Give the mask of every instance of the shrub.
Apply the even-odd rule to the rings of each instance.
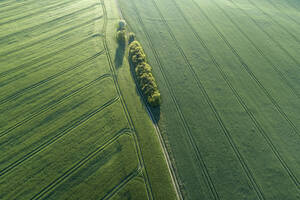
[[[119,20],[118,26],[118,30],[125,30],[126,28],[126,22],[123,20]]]
[[[134,33],[130,32],[129,34],[128,41],[129,44],[136,40],[136,37]]]
[[[148,103],[153,107],[159,106],[161,103],[161,96],[159,91],[154,77],[152,73],[152,69],[150,65],[146,62],[146,56],[143,49],[142,48],[141,44],[137,41],[135,39],[130,43],[129,48],[129,58],[135,68],[135,74],[137,79],[138,85],[146,98]],[[129,36],[129,40],[136,36],[134,36],[134,34]]]
[[[116,38],[118,43],[121,44],[125,44],[126,40],[126,31],[124,30],[119,30],[118,32],[117,30]]]

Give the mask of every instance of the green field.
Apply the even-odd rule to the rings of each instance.
[[[165,157],[155,128],[136,89],[135,81],[132,77],[126,55],[122,58],[118,57],[115,36],[117,24],[121,17],[115,0],[0,0],[0,7],[0,196],[0,200],[55,199],[81,199],[85,200],[98,199],[130,199],[134,200],[149,199],[176,199],[176,195]],[[121,64],[116,65],[116,60],[124,59]]]
[[[124,18],[142,43],[151,65],[162,95],[162,103],[157,121],[167,145],[180,182],[181,190],[185,199],[244,200],[249,199],[266,200],[300,200],[300,99],[300,1],[294,0],[118,0]]]

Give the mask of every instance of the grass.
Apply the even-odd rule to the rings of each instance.
[[[154,127],[138,94],[129,67],[125,52],[119,54],[115,34],[119,16],[118,8],[115,1],[82,0],[46,1],[0,1],[0,121],[0,199],[140,199],[171,199],[175,199],[175,194],[166,163]],[[125,60],[116,64],[114,60]]]
[[[299,151],[299,130],[300,126],[299,109],[299,66],[300,59],[298,50],[299,15],[296,11],[300,7],[296,1],[283,2],[272,0],[257,1],[253,0],[212,1],[200,0],[164,0],[133,0],[127,1],[119,0],[123,15],[145,50],[162,94],[163,103],[160,108],[160,119],[158,123],[168,144],[184,195],[188,199],[299,199],[299,159],[297,155]],[[274,5],[281,8],[274,10]]]

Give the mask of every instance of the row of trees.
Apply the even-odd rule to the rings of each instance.
[[[148,103],[153,107],[159,106],[161,103],[161,96],[159,91],[154,76],[153,78],[152,70],[151,66],[146,62],[146,56],[143,49],[141,45],[138,41],[136,41],[134,33],[130,33],[128,39],[130,43],[129,46],[129,58],[135,68],[135,72],[139,86],[142,90],[143,94],[147,99]]]

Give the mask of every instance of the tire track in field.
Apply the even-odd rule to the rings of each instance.
[[[138,169],[134,171],[127,176],[126,177],[126,178],[121,181],[121,183],[116,186],[110,191],[102,198],[100,199],[102,200],[106,200],[111,199],[111,197],[121,190],[124,186],[140,174],[142,174],[142,170],[143,169],[139,168]]]
[[[300,43],[300,40],[292,33],[286,28],[272,17],[272,16],[267,13],[253,2],[252,0],[247,0],[251,5],[261,12],[266,16],[270,18],[273,22],[275,24],[278,26],[292,37],[296,42]]]
[[[284,11],[276,5],[277,4],[271,1],[273,0],[265,0],[270,4],[281,13],[282,13],[295,23],[299,25],[300,25],[300,22],[296,20],[289,15]]]
[[[279,152],[276,148],[272,141],[268,136],[265,131],[245,103],[242,99],[238,93],[234,88],[229,81],[228,77],[225,72],[221,69],[219,65],[216,61],[214,57],[211,54],[210,56],[218,66],[219,70],[227,84],[235,95],[239,102],[247,113],[256,127],[267,142],[270,147],[272,151],[280,162],[282,166],[287,172],[290,177],[296,185],[298,188],[299,182],[297,178],[281,156]],[[216,6],[220,8],[229,20],[244,34],[243,32],[232,20],[218,4],[213,0],[212,1]]]
[[[49,10],[52,9],[54,9],[58,7],[60,8],[65,7],[63,6],[70,3],[70,2],[74,3],[80,0],[68,0],[70,1],[65,1],[62,3],[50,6],[48,8],[44,9],[37,8],[38,11],[24,16],[18,17],[14,19],[10,19],[10,20],[0,23],[0,26],[3,25],[18,21],[18,20],[25,19],[29,17],[31,17],[39,14],[44,13]]]
[[[41,68],[45,70],[44,63],[37,65],[39,66],[33,67],[31,66],[33,66],[52,57],[60,54],[63,53],[68,50],[78,46],[93,39],[98,36],[100,35],[96,34],[83,39],[76,43],[74,43],[57,51],[53,52],[43,56],[37,58],[27,63],[22,64],[16,67],[0,73],[0,78],[6,77],[6,76],[11,74],[12,73],[17,72],[21,70],[23,70],[29,67],[31,67],[30,69],[31,71],[34,70],[34,72],[30,74],[32,74],[38,72]],[[25,76],[21,71],[20,73],[12,77],[7,79],[8,80],[2,81],[0,83],[0,88],[5,86],[24,77]],[[59,61],[54,64],[61,62]]]
[[[104,16],[99,16],[101,17],[94,18],[90,20],[80,24],[64,30],[60,32],[45,38],[33,42],[28,44],[26,44],[16,49],[9,51],[5,51],[5,52],[0,54],[0,57],[4,57],[13,53],[15,53],[22,50],[29,48],[35,45],[56,37],[61,36],[61,35],[72,31],[76,29],[81,28],[84,26],[88,25],[102,18]],[[15,68],[0,73],[0,78],[4,76],[11,71],[14,72]],[[99,36],[101,35],[99,34],[98,34]]]
[[[115,97],[108,101],[104,104],[100,106],[88,113],[86,113],[80,116],[77,121],[76,121],[72,124],[70,124],[67,126],[61,131],[53,137],[36,148],[32,151],[28,153],[24,156],[16,161],[15,161],[0,171],[0,177],[4,176],[5,175],[12,170],[22,164],[27,160],[31,158],[60,139],[79,126],[87,121],[98,113],[111,105],[119,100],[119,97]]]
[[[215,199],[219,199],[219,196],[213,184],[202,156],[199,150],[194,141],[196,141],[195,140],[191,134],[191,132],[184,117],[176,99],[175,95],[170,83],[169,82],[164,71],[157,52],[154,47],[153,43],[148,32],[147,31],[146,27],[143,22],[141,17],[134,2],[132,1],[133,6],[144,33],[145,33],[146,36],[149,43],[149,45],[153,53],[158,64],[160,70],[166,83],[166,85],[170,93],[178,114],[183,124],[183,127],[186,133],[197,158],[198,163],[202,169],[203,174],[207,182],[209,188],[214,198]]]
[[[230,49],[239,61],[248,74],[259,87],[263,92],[269,100],[274,106],[279,114],[287,121],[293,130],[297,135],[299,135],[299,131],[292,121],[290,120],[286,114],[281,108],[278,104],[277,102],[271,95],[268,91],[262,84],[251,70],[246,63],[238,53],[234,47],[230,44],[226,38],[220,31],[217,27],[200,6],[193,0],[191,0],[195,5],[201,12],[205,17],[207,20],[215,30],[219,36]],[[230,1],[232,0],[228,0]]]
[[[26,28],[16,32],[14,32],[10,34],[0,37],[0,43],[1,41],[5,41],[10,37],[11,37],[15,36],[19,34],[24,34],[26,32],[32,32],[32,31],[42,27],[43,26],[47,26],[52,23],[54,23],[59,20],[65,20],[63,19],[71,17],[79,13],[89,10],[89,9],[94,7],[100,4],[93,4],[89,6],[78,10],[74,12],[64,15],[46,22],[44,22],[40,24],[35,25],[31,27]]]
[[[144,160],[141,149],[136,132],[136,129],[133,123],[133,121],[130,115],[127,105],[125,101],[121,90],[118,82],[117,75],[108,46],[106,36],[106,32],[108,20],[107,12],[104,0],[100,0],[101,2],[104,17],[103,32],[104,37],[103,38],[103,45],[106,51],[106,53],[108,61],[110,67],[114,82],[118,95],[120,98],[121,104],[123,108],[126,118],[131,128],[134,132],[133,137],[134,135],[135,148],[136,146],[137,154],[137,158],[138,156],[140,166],[144,169],[143,172],[144,170],[143,176],[145,180],[148,198],[151,200],[153,200],[152,188],[150,183],[149,176],[146,169]]]
[[[296,65],[300,66],[300,64],[286,49],[277,41],[266,31],[259,25],[253,17],[248,14],[245,10],[240,7],[232,0],[228,0],[227,2],[230,2],[252,21],[266,36],[267,34],[267,36],[272,42],[278,46],[280,50],[284,52]]]
[[[131,131],[131,130],[127,128],[124,128],[114,134],[114,136],[103,144],[98,147],[93,151],[89,153],[89,154],[79,161],[66,171],[60,176],[53,181],[32,197],[31,200],[36,200],[41,199],[44,195],[48,193],[55,188],[61,183],[68,178],[89,161],[95,157],[95,156],[101,152],[120,138],[120,136],[121,136],[127,133],[129,134]]]
[[[157,124],[156,123],[155,117],[154,117],[150,107],[149,106],[144,100],[143,102],[143,106],[144,104],[146,111],[147,109],[148,114],[151,119],[156,132],[159,139],[160,140],[160,144],[164,154],[168,168],[174,187],[177,197],[179,200],[183,200],[183,198],[178,181],[177,179],[175,167],[172,164],[166,145],[164,141],[160,130]],[[126,19],[126,18],[120,5],[119,4],[120,4],[119,0],[117,0],[118,4],[118,9],[119,13],[121,19]],[[127,24],[128,30],[133,30],[129,22],[125,20]],[[140,96],[143,96],[141,91],[139,87],[136,88]],[[137,85],[137,82],[136,77],[133,77],[134,80]]]
[[[105,52],[103,49],[101,52],[99,52],[92,56],[82,61],[81,61],[75,65],[72,66],[62,71],[51,76],[36,83],[20,90],[16,92],[11,95],[0,100],[0,105],[1,105],[7,102],[11,101],[15,99],[19,96],[32,89],[39,87],[39,86],[48,82],[64,74],[73,70],[90,61],[94,59],[99,56]]]
[[[228,75],[222,70],[221,65],[217,62],[215,58],[212,54],[202,38],[199,35],[194,28],[188,21],[184,16],[185,20],[193,32],[195,36],[200,43],[206,51],[209,56],[218,70],[224,80],[233,93],[236,98],[240,104],[249,116],[252,121],[259,132],[263,137],[279,161],[290,177],[294,182],[298,186],[299,182],[296,177],[282,158],[280,154],[271,140],[268,136],[265,131],[255,117],[241,97],[233,86],[229,80]]]
[[[53,101],[41,107],[38,112],[34,113],[26,118],[18,122],[14,125],[5,130],[0,133],[0,138],[9,133],[15,129],[21,126],[35,118],[51,109],[55,108],[58,105],[62,103],[66,100],[85,89],[86,89],[93,85],[97,82],[104,79],[111,77],[111,74],[105,74],[101,76],[88,83],[87,84],[60,97],[60,98]]]
[[[183,57],[184,57],[185,61],[193,75],[198,87],[205,98],[216,119],[229,143],[240,163],[245,173],[252,185],[259,199],[265,199],[265,198],[251,171],[247,165],[245,160],[241,154],[239,150],[230,133],[226,127],[223,121],[214,104],[208,94],[206,90],[196,73],[194,69],[183,50],[180,46],[179,43],[176,38],[160,10],[155,2],[155,0],[152,0],[161,18],[168,30],[168,31],[180,52]],[[184,19],[186,17],[184,16],[183,15],[182,10],[179,10],[179,11]],[[174,5],[178,8],[178,4],[174,1]]]
[[[272,62],[263,52],[249,37],[239,26],[238,24],[233,21],[233,20],[224,9],[220,6],[213,0],[212,1],[222,12],[229,20],[239,31],[252,45],[259,53],[269,64],[274,70],[281,78],[284,83],[290,88],[292,93],[298,98],[300,98],[300,95],[290,82],[287,79],[284,75]]]

